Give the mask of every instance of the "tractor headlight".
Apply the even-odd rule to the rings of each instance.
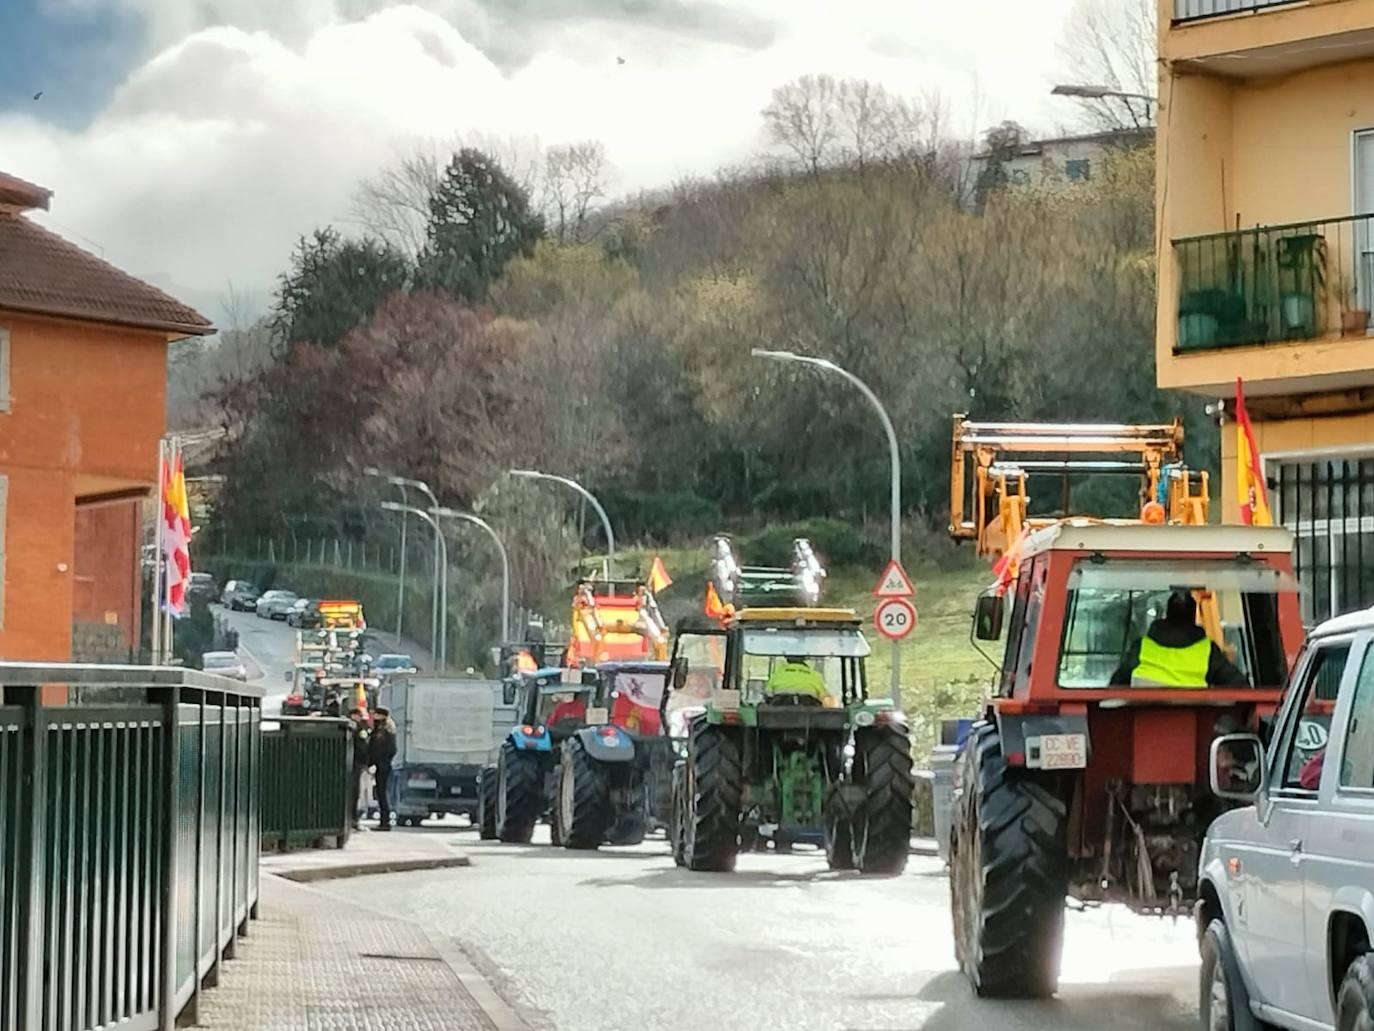
[[[868,727],[874,725],[876,718],[873,712],[866,710],[860,710],[854,716],[854,724],[858,727]]]

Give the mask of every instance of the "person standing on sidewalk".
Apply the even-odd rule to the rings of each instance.
[[[350,817],[352,829],[358,832],[362,829],[359,810],[361,782],[370,762],[369,753],[369,734],[365,719],[366,715],[361,708],[355,708],[348,714],[353,723],[352,734],[352,761],[350,777]]]
[[[395,725],[386,708],[378,708],[373,711],[373,727],[368,739],[367,761],[374,773],[374,786],[379,812],[379,831],[391,831],[391,813],[388,787],[392,769],[392,763],[397,750]]]

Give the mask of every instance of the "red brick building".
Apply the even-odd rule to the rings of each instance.
[[[141,621],[140,504],[156,487],[158,443],[165,430],[166,353],[169,342],[213,331],[202,315],[32,222],[24,212],[48,208],[51,192],[0,171],[0,660],[127,661],[136,654]]]

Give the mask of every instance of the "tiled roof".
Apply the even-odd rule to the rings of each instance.
[[[175,333],[205,335],[214,331],[206,317],[158,289],[126,273],[12,211],[0,210],[0,308],[160,330]]]
[[[13,175],[0,171],[0,204],[12,205],[22,209],[33,208],[47,209],[52,194],[50,190]]]

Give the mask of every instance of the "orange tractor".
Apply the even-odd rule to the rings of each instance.
[[[1197,887],[1198,856],[1205,831],[1222,806],[1208,790],[1209,745],[1217,734],[1253,727],[1272,714],[1303,636],[1288,533],[1280,528],[1206,525],[1206,479],[1181,466],[1181,428],[1111,426],[996,426],[956,421],[951,532],[999,559],[997,582],[977,599],[973,637],[1003,644],[991,698],[966,739],[956,765],[950,856],[950,882],[957,957],[980,995],[1047,997],[1057,988],[1066,898],[1122,902],[1141,912],[1178,915],[1190,909]],[[1115,520],[1032,515],[1027,482],[1036,475],[1100,475],[1110,471],[1140,477],[1140,508],[1133,518]],[[1134,660],[1161,620],[1176,620],[1178,612],[1195,612],[1183,629],[1199,645],[1208,673],[1167,683],[1142,677]],[[963,520],[965,461],[974,461],[974,519]],[[1140,455],[1139,463],[1081,457],[1093,450]],[[1013,464],[1002,457],[1007,450],[1036,453],[1041,457]]]

